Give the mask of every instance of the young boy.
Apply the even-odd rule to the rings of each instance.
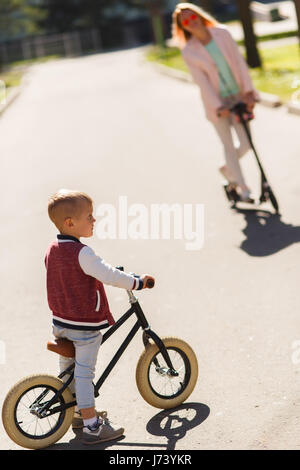
[[[80,242],[80,237],[92,237],[95,220],[93,216],[93,200],[86,194],[78,191],[60,190],[49,199],[48,212],[50,218],[60,232],[57,236],[57,241],[52,242],[47,251],[45,259],[47,274],[47,294],[49,306],[53,314],[53,333],[56,338],[66,338],[72,341],[75,347],[75,362],[74,377],[77,406],[83,419],[83,441],[87,444],[97,443],[118,438],[124,433],[124,429],[120,427],[113,427],[106,419],[102,419],[103,413],[95,411],[93,380],[98,351],[102,338],[101,329],[106,328],[114,323],[105,292],[103,283],[130,290],[145,288],[147,280],[155,278],[144,274],[138,278],[112,267],[94,253],[92,249]],[[74,360],[60,356],[60,371],[65,370]]]

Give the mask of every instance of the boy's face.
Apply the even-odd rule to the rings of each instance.
[[[65,229],[68,235],[71,235],[77,238],[83,237],[87,238],[93,236],[93,227],[96,220],[93,216],[93,206],[88,203],[83,202],[81,210],[78,216],[66,219],[65,224]]]

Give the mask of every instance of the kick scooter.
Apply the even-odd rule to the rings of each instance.
[[[191,347],[183,340],[173,337],[160,338],[150,327],[138,300],[131,290],[127,290],[131,306],[107,332],[103,334],[102,344],[122,325],[134,314],[136,318],[136,322],[100,377],[94,386],[95,397],[99,396],[99,390],[115,365],[139,329],[142,329],[142,337],[144,348],[136,367],[136,383],[140,394],[147,403],[157,408],[166,409],[177,407],[185,401],[191,394],[196,384],[198,375],[198,364],[196,356]],[[11,439],[20,446],[31,449],[40,449],[52,445],[64,436],[72,424],[76,400],[68,387],[74,376],[74,363],[57,377],[45,374],[36,374],[24,378],[11,388],[4,401],[2,412],[2,419],[5,430]],[[73,343],[66,339],[58,339],[54,342],[48,342],[47,349],[67,357],[75,358],[75,349]],[[151,288],[155,285],[149,279],[147,287]],[[123,405],[128,406],[125,401],[122,397]],[[63,382],[62,377],[68,377]]]
[[[272,190],[270,185],[267,180],[266,175],[260,161],[251,136],[250,130],[247,124],[247,122],[253,118],[253,115],[248,111],[245,103],[241,102],[235,105],[235,106],[229,110],[236,115],[243,126],[248,138],[249,142],[254,154],[261,174],[261,193],[258,204],[260,204],[269,200],[275,210],[276,214],[279,214],[279,206],[276,198]],[[237,202],[242,201],[234,186],[230,183],[224,186],[225,192],[228,199],[232,203],[232,207],[236,207]],[[251,199],[250,203],[255,203],[255,201]]]

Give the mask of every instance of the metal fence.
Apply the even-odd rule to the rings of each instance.
[[[77,31],[59,34],[54,34],[31,37],[7,41],[0,44],[0,62],[2,65],[17,61],[38,58],[51,55],[70,56],[74,56],[102,50],[102,43],[100,33],[97,29],[86,31]]]
[[[119,20],[119,23],[115,22],[113,27],[109,24],[101,26],[101,29],[83,30],[57,34],[47,34],[28,37],[20,39],[16,39],[0,42],[0,66],[4,66],[13,62],[38,58],[51,55],[56,55],[70,57],[84,54],[139,46],[153,41],[153,33],[150,19],[145,17],[125,22]],[[171,29],[171,14],[167,13],[164,17],[165,35],[169,37]]]

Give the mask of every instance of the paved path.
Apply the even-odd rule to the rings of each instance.
[[[0,404],[11,386],[22,377],[37,372],[57,374],[57,355],[46,351],[45,344],[50,335],[50,320],[45,291],[44,251],[56,233],[48,220],[46,208],[48,195],[62,187],[83,189],[93,196],[96,210],[101,203],[118,204],[119,196],[127,196],[129,204],[140,203],[149,208],[151,203],[203,203],[205,207],[205,243],[200,251],[186,251],[185,240],[99,240],[96,236],[89,242],[103,258],[115,265],[123,264],[129,271],[153,273],[157,280],[156,289],[138,294],[153,329],[162,336],[175,335],[187,340],[196,351],[199,362],[199,379],[194,392],[180,410],[164,413],[146,404],[139,395],[135,383],[135,366],[143,347],[141,338],[137,336],[105,385],[97,402],[98,408],[108,409],[111,419],[125,426],[126,436],[122,441],[100,445],[95,448],[131,450],[136,449],[299,449],[300,411],[300,366],[297,361],[300,336],[299,317],[300,166],[299,161],[299,118],[280,109],[257,108],[257,118],[253,125],[254,138],[281,205],[282,218],[273,217],[267,204],[258,212],[251,210],[231,211],[225,199],[217,170],[221,147],[210,124],[204,119],[198,91],[195,86],[159,74],[142,60],[142,49],[51,62],[34,67],[22,94],[0,119],[1,197],[1,346],[5,345],[6,361],[2,354]],[[127,307],[127,294],[119,289],[107,288],[111,307],[117,318]],[[124,335],[124,330],[104,346],[98,360],[97,373],[105,366],[111,353]],[[78,436],[70,430],[52,449],[82,449]],[[257,171],[252,157],[248,154],[243,162],[250,184],[257,190]],[[19,449],[0,427],[0,449]]]

